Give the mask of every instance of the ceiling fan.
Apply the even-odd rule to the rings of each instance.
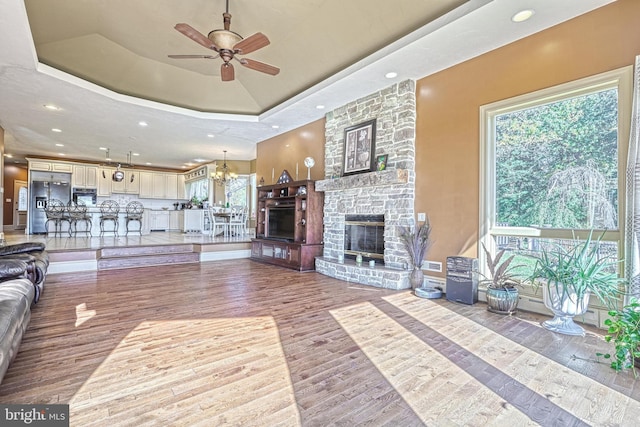
[[[167,55],[171,58],[176,59],[215,59],[219,57],[224,61],[221,67],[221,75],[222,81],[230,81],[234,80],[235,76],[234,68],[231,62],[234,59],[247,68],[251,69],[272,75],[277,75],[281,69],[274,66],[247,58],[237,58],[236,55],[245,55],[266,46],[270,43],[269,39],[263,34],[259,32],[245,39],[237,33],[230,31],[231,16],[229,13],[229,0],[226,0],[226,11],[223,16],[224,29],[217,29],[210,32],[206,37],[201,33],[186,23],[180,23],[175,26],[175,29],[204,47],[215,51],[219,55]]]

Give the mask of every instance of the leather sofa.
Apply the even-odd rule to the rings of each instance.
[[[43,291],[46,274],[49,262],[44,243],[25,243],[21,244],[0,247],[0,384],[10,364],[17,354],[23,336],[27,328],[31,315],[31,308],[38,300]]]

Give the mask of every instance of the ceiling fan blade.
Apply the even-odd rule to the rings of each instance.
[[[265,73],[272,75],[277,75],[280,71],[280,69],[274,66],[264,63],[246,58],[243,58],[239,60],[242,65],[248,68]]]
[[[219,55],[214,56],[212,55],[168,55],[169,58],[176,59],[214,59],[219,57]]]
[[[237,51],[240,54],[247,54],[269,45],[270,43],[269,39],[262,33],[259,32],[249,37],[242,40],[235,45],[233,49]]]
[[[174,27],[175,29],[204,47],[209,49],[213,49],[216,47],[215,44],[204,35],[189,25],[184,23],[179,23]]]
[[[234,69],[233,65],[229,63],[223,63],[221,66],[221,75],[222,81],[230,81],[234,80],[235,76]]]

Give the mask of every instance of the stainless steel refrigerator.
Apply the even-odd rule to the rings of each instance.
[[[30,234],[46,233],[45,223],[47,219],[45,210],[50,200],[57,199],[61,201],[66,205],[71,198],[71,174],[63,173],[31,172],[30,195]]]

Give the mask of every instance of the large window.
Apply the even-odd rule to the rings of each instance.
[[[631,68],[626,68],[481,107],[481,145],[482,161],[480,234],[482,243],[492,250],[505,249],[534,256],[541,245],[552,243],[564,244],[573,237],[584,237],[590,229],[601,230],[609,244],[606,250],[620,255],[623,246],[621,241],[624,212],[624,173],[626,162]]]

